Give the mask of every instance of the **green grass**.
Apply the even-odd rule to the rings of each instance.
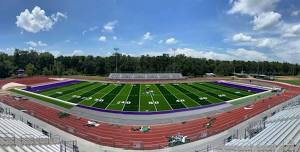
[[[19,90],[15,89],[13,89],[9,91],[22,95],[26,96],[39,100],[53,104],[64,108],[69,109],[73,107],[74,106],[63,102],[57,101],[59,100],[52,99],[45,97],[41,96],[38,94],[33,94]]]
[[[39,93],[43,95],[59,99],[56,100],[40,96],[38,94],[33,94],[21,92],[24,95],[43,101],[55,104],[67,108],[72,108],[69,104],[58,101],[60,100],[67,101],[67,102],[104,109],[122,111],[161,111],[177,109],[185,109],[217,103],[248,96],[254,94],[253,92],[249,92],[242,90],[208,82],[200,83],[163,84],[107,84],[105,83],[84,81],[77,84],[68,85],[61,87],[50,89]],[[233,105],[239,105],[249,101],[249,98],[233,101]],[[225,94],[225,97],[220,97],[219,94]],[[250,98],[255,99],[257,98]]]

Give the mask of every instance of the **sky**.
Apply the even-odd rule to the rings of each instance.
[[[294,0],[91,0],[87,1],[81,0],[45,0],[41,1],[33,0],[2,0],[0,10],[0,51],[12,55],[14,48],[30,50],[47,51],[55,55],[90,55],[109,56],[114,52],[114,48],[119,48],[120,53],[136,56],[143,55],[160,55],[165,52],[173,55],[173,50],[177,54],[183,54],[194,57],[224,60],[236,60],[275,61],[295,63],[300,63],[300,0]]]

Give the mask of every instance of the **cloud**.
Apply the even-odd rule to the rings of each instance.
[[[274,26],[275,25],[280,21],[281,15],[281,14],[271,11],[272,12],[264,12],[254,17],[253,24],[254,24],[253,29],[255,30],[259,30]]]
[[[243,48],[239,48],[239,49],[228,51],[227,50],[227,54],[232,56],[233,58],[233,59],[237,60],[252,61],[266,61],[271,59],[264,54],[264,53],[253,50],[248,50]]]
[[[167,44],[176,44],[178,41],[173,37],[169,38],[164,42]]]
[[[161,44],[165,41],[162,40],[159,40],[158,43]]]
[[[81,50],[74,50],[71,55],[74,56],[80,56],[84,55],[84,52]]]
[[[118,22],[119,21],[116,20],[109,22],[104,25],[102,31],[103,32],[113,32],[115,28],[115,27]]]
[[[113,36],[112,38],[113,40],[117,40],[119,38],[117,36]]]
[[[255,15],[259,14],[263,12],[272,11],[275,7],[275,5],[281,0],[236,0],[231,4],[233,4],[232,8],[228,11],[228,14],[233,14],[237,13],[254,16]]]
[[[33,42],[35,41],[30,41],[26,42],[26,44],[31,46],[32,47],[40,47],[47,46],[47,43],[45,43],[41,41]]]
[[[60,18],[67,18],[67,16],[62,13],[58,12],[55,14],[50,15],[52,16],[47,16],[44,10],[42,10],[39,6],[35,6],[31,12],[27,9],[24,10],[26,11],[21,12],[19,16],[16,16],[17,21],[16,22],[17,27],[23,29],[28,32],[35,33],[42,31],[47,31],[51,29],[55,23],[59,21]]]
[[[296,16],[300,15],[300,10],[296,10],[291,12],[291,16]]]
[[[281,25],[281,30],[280,28],[283,37],[296,37],[300,36],[300,23],[294,24],[285,24],[287,23]]]
[[[239,33],[232,36],[232,41],[240,45],[251,46],[253,46],[261,48],[273,48],[277,46],[282,43],[282,40],[280,40],[276,38],[265,38],[267,37],[259,38],[252,38],[254,37],[241,33]]]
[[[220,60],[230,60],[228,61],[236,60],[255,61],[260,61],[273,60],[270,58],[265,54],[261,52],[254,50],[249,50],[242,48],[230,50],[224,52],[220,52],[205,50],[197,50],[190,48],[177,48],[176,50],[176,54],[183,54],[190,57],[198,58],[202,58]],[[156,56],[160,55],[164,53],[171,54],[173,54],[173,50],[169,48],[167,52],[149,52],[148,54],[151,56]]]
[[[98,40],[102,42],[106,42],[107,39],[106,36],[100,36]]]
[[[82,35],[84,35],[88,32],[91,32],[96,30],[100,28],[97,26],[92,26],[94,27],[90,27],[89,29],[82,31]]]
[[[254,39],[250,36],[246,35],[242,33],[238,33],[238,34],[233,35],[232,40],[235,42],[253,42],[257,40]]]
[[[153,38],[153,37],[150,32],[146,32],[143,36],[143,40],[152,40]]]
[[[9,55],[13,55],[15,50],[15,48],[0,48],[0,54],[2,52],[8,54]]]

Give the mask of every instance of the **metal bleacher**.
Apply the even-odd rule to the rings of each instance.
[[[181,73],[111,73],[110,72],[109,79],[114,80],[171,80],[180,79],[184,79],[184,78]]]
[[[283,149],[291,148],[296,151],[300,151],[300,105],[293,106],[287,107],[283,110],[268,118],[265,122],[265,129],[264,129],[253,137],[244,139],[234,139],[230,142],[226,143],[222,150],[225,151],[245,151],[249,150],[253,151],[258,150],[275,150],[279,151]]]
[[[22,122],[22,121],[14,119],[12,115],[1,113],[0,114],[0,152],[63,152],[73,152],[74,150],[64,145],[60,139],[50,137]]]

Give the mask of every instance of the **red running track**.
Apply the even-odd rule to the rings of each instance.
[[[258,101],[253,104],[253,109],[244,109],[244,107],[237,108],[230,111],[217,114],[209,117],[217,118],[214,124],[208,129],[204,127],[209,121],[209,118],[200,118],[196,120],[173,124],[168,124],[151,126],[151,131],[144,133],[131,131],[131,128],[137,126],[122,125],[118,125],[101,122],[98,127],[89,127],[85,125],[87,123],[88,119],[77,117],[73,115],[67,118],[59,118],[57,114],[59,111],[31,101],[25,100],[17,101],[12,97],[7,95],[0,97],[3,102],[20,110],[27,110],[27,113],[63,130],[82,138],[101,145],[129,149],[157,149],[167,147],[167,137],[180,133],[187,136],[193,141],[194,141],[211,136],[226,130],[260,113],[300,94],[300,88],[289,86],[282,84],[276,84],[288,90],[281,94],[272,96],[270,98]],[[141,148],[135,148],[135,144],[140,144]]]

